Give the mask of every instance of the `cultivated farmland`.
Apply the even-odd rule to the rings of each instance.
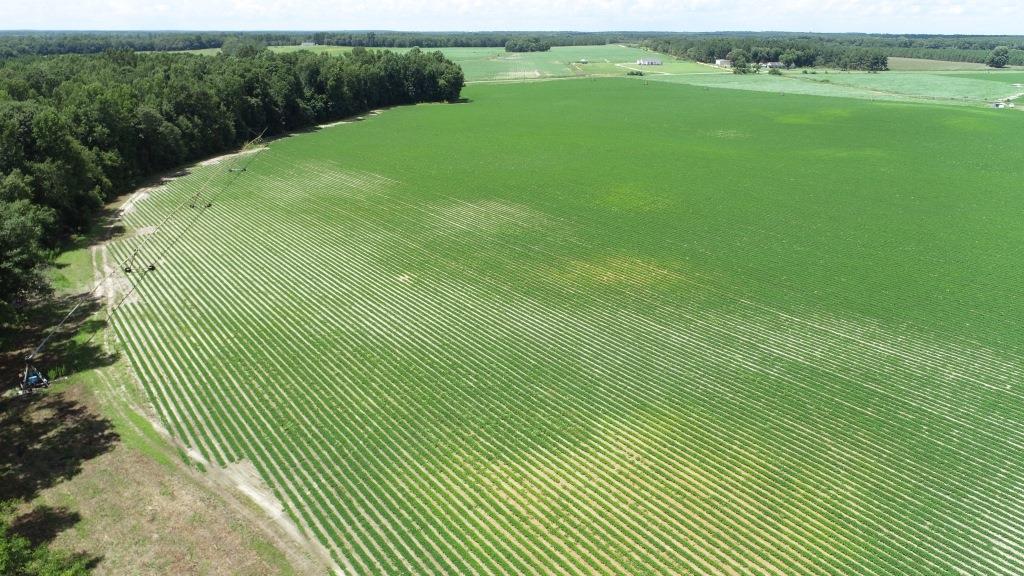
[[[238,173],[213,164],[150,192],[125,216],[129,234],[111,247],[110,261],[125,256],[152,226],[209,180],[213,206],[172,221],[153,236],[141,258],[158,260],[113,320],[120,342],[168,430],[215,466],[254,466],[303,532],[321,542],[346,573],[588,574],[1011,574],[1024,572],[1024,342],[1021,262],[1024,164],[1016,157],[1024,116],[991,110],[724,90],[621,78],[470,86],[465,104],[396,108],[367,119],[273,142]]]

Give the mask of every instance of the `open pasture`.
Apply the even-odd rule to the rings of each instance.
[[[863,72],[817,71],[813,74],[805,74],[795,71],[788,71],[777,77],[764,73],[751,75],[709,74],[649,75],[648,79],[661,82],[677,83],[714,88],[721,88],[782,94],[797,94],[885,101],[930,103],[953,105],[980,106],[993,100],[1015,97],[1022,89],[1012,86],[1013,72],[987,74],[983,72],[965,73],[884,72],[873,74]]]
[[[159,267],[137,281],[137,299],[122,307],[113,323],[126,352],[168,429],[216,466],[250,461],[302,529],[325,545],[346,573],[555,574],[987,574],[1024,572],[1024,332],[1020,260],[1023,163],[1008,161],[1019,142],[1024,116],[996,111],[722,90],[621,78],[468,87],[466,104],[395,108],[368,119],[272,142],[244,171],[212,182],[213,207],[160,230],[146,249]],[[127,215],[128,236],[112,246],[112,257],[127,255],[138,232],[159,221],[218,169],[210,165],[152,192]]]
[[[892,71],[960,71],[983,70],[991,69],[985,64],[972,62],[963,62],[936,60],[917,58],[910,58],[889,56],[888,59],[888,68]]]
[[[1018,69],[1016,70],[993,70],[974,72],[960,72],[949,74],[949,75],[961,78],[990,81],[991,82],[1015,84],[1024,84],[1024,71]]]

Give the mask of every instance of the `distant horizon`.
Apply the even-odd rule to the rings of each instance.
[[[868,32],[856,30],[830,31],[808,30],[784,30],[778,29],[766,30],[744,29],[700,30],[613,29],[472,29],[413,29],[379,28],[343,29],[323,28],[265,28],[237,29],[219,28],[22,28],[0,28],[0,34],[17,33],[171,33],[280,33],[285,34],[308,33],[371,33],[448,34],[508,33],[549,34],[562,33],[607,34],[623,33],[632,34],[764,34],[841,34],[875,36],[907,36],[1024,37],[1024,33],[908,32]]]
[[[4,0],[4,31],[102,32],[325,31],[453,31],[470,32],[519,31],[527,32],[570,31],[589,32],[620,31],[676,32],[761,31],[828,33],[962,35],[1023,35],[1024,3],[1017,0],[782,0],[776,3],[747,0],[572,0],[554,3],[543,0],[524,0],[514,3],[483,0],[257,0],[58,0],[43,4]]]

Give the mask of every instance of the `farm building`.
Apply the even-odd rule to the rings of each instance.
[[[728,59],[716,59],[715,64],[715,66],[724,67],[731,67],[732,65],[732,61]]]
[[[765,68],[770,69],[780,69],[785,68],[784,64],[780,62],[775,61],[773,62],[768,62],[761,65]]]
[[[635,60],[637,65],[662,65],[662,61],[657,59],[646,59],[643,58]]]
[[[316,46],[316,43],[312,41],[305,41],[301,43],[301,46]]]

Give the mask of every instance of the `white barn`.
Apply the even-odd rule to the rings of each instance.
[[[716,59],[715,62],[715,66],[729,68],[727,67],[732,67],[732,61],[728,59]]]

